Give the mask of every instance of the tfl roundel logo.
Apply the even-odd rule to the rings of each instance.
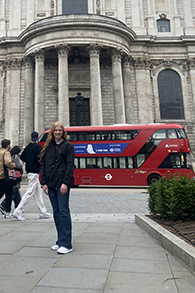
[[[107,173],[105,176],[105,179],[109,181],[111,180],[113,176],[111,174]]]

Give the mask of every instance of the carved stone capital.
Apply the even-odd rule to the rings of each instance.
[[[22,60],[22,64],[24,67],[25,68],[32,68],[34,61],[32,57],[30,56],[25,56]]]
[[[94,57],[99,57],[101,49],[101,46],[99,44],[95,43],[96,44],[90,43],[92,44],[89,44],[88,48],[90,57],[96,56]]]
[[[9,59],[5,61],[4,65],[6,69],[20,69],[22,64],[22,60],[20,59],[14,58],[16,59]]]
[[[35,59],[35,61],[44,61],[45,57],[45,53],[44,50],[38,49],[39,50],[35,50],[33,54]]]
[[[0,60],[0,66],[2,71],[5,71],[6,69],[6,61],[4,60]]]
[[[70,48],[69,44],[60,44],[55,47],[58,53],[58,56],[61,56],[68,57],[68,54],[70,50]]]
[[[123,58],[123,67],[132,67],[130,66],[134,65],[134,61],[131,55],[125,55]]]
[[[112,62],[116,61],[120,61],[120,63],[124,54],[123,50],[120,48],[115,48],[117,49],[113,49],[111,52],[112,60]]]
[[[192,69],[194,70],[195,68],[195,58],[191,58],[193,59],[188,59],[186,62],[186,66],[189,70]]]
[[[150,60],[147,59],[143,57],[144,58],[139,58],[141,57],[135,59],[135,67],[139,69],[149,68],[150,66]]]

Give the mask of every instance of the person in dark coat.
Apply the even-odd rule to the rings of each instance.
[[[56,250],[60,254],[65,254],[70,252],[73,250],[71,241],[72,235],[72,228],[71,217],[69,208],[69,204],[70,188],[73,184],[74,160],[74,147],[70,142],[66,140],[67,135],[63,125],[59,122],[55,122],[52,127],[50,131],[46,142],[41,152],[41,183],[43,187],[44,192],[49,195],[50,200],[53,210],[54,220],[57,232],[57,239],[56,244],[51,247],[52,250]]]
[[[21,177],[23,173],[23,167],[18,156],[21,151],[20,147],[16,145],[11,149],[10,153],[14,163],[18,166],[17,170],[20,171]],[[16,209],[21,200],[21,196],[20,189],[21,185],[22,177],[19,178],[17,178],[17,184],[13,187],[12,196],[12,201],[14,202],[15,206]],[[0,207],[5,210],[6,208],[6,200],[4,199],[1,204]]]

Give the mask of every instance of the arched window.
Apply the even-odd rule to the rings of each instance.
[[[88,0],[62,0],[62,14],[87,14],[88,12]]]
[[[160,19],[158,20],[157,21],[157,26],[158,32],[168,32],[172,31],[170,29],[170,20],[166,19]]]
[[[179,74],[175,71],[170,69],[166,69],[162,71],[161,71],[158,76],[158,87],[159,95],[160,107],[161,119],[185,119],[184,115],[183,98],[182,92],[181,81]]]

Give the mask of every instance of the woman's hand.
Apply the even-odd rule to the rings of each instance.
[[[63,183],[61,186],[60,191],[62,195],[65,195],[66,194],[68,190],[68,186],[67,185]]]
[[[48,195],[48,187],[45,183],[45,186],[44,184],[42,188],[45,194]]]

